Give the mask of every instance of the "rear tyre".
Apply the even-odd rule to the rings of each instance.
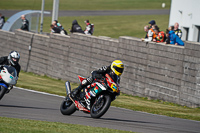
[[[76,110],[76,108],[74,104],[71,100],[68,99],[70,98],[65,98],[68,100],[65,100],[61,103],[60,110],[63,115],[69,115],[73,114]]]
[[[111,103],[111,99],[109,95],[102,95],[98,97],[97,97],[94,104],[93,105],[90,111],[91,111],[90,113],[92,118],[99,118],[105,114],[109,108]]]
[[[7,91],[8,89],[3,86],[0,86],[0,100],[1,100]]]

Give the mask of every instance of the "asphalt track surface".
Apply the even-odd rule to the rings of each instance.
[[[65,10],[61,10],[58,15],[59,17],[64,16],[107,16],[114,15],[112,16],[117,15],[168,15],[170,14],[170,10],[168,9],[161,9],[159,10],[106,10],[90,11],[76,11],[68,10],[70,11]],[[0,10],[0,13],[6,17],[9,17],[15,14],[16,13],[22,11],[20,10]],[[52,13],[48,15],[43,15],[46,16],[52,16]],[[48,11],[51,12],[53,11]]]
[[[99,119],[95,119],[91,118],[89,114],[86,114],[80,111],[76,111],[75,113],[70,116],[65,116],[61,114],[59,109],[61,103],[64,98],[62,97],[44,94],[39,93],[37,92],[33,92],[18,88],[14,88],[10,93],[4,96],[0,103],[0,117],[7,117],[25,119],[37,120],[54,122],[58,122],[74,124],[78,124],[90,126],[95,127],[102,127],[121,130],[137,132],[142,133],[199,133],[200,129],[200,122],[196,121],[182,119],[163,116],[146,113],[135,111],[119,108],[114,107],[110,107],[107,113],[103,117]]]

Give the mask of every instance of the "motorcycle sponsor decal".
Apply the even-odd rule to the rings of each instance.
[[[84,107],[77,101],[75,101],[75,105],[78,109],[83,111],[90,112],[89,110]]]
[[[88,92],[89,93],[86,93],[85,97],[86,95],[86,99],[92,98],[89,96],[92,95]]]
[[[96,83],[102,90],[106,90],[106,88],[102,85],[100,83]]]
[[[90,94],[94,97],[100,93],[101,93],[102,90],[106,90],[106,88],[101,84],[97,82],[94,84],[97,86],[95,86],[91,89]]]
[[[86,101],[87,107],[90,111],[90,100],[85,98],[84,96],[84,100]]]
[[[97,85],[94,89],[94,92],[97,93],[98,93],[98,89],[99,89]]]
[[[95,97],[96,95],[97,94],[93,91],[90,91],[91,96]]]

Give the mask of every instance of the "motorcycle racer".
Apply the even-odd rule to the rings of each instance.
[[[13,66],[16,70],[17,71],[17,75],[19,78],[19,73],[21,69],[21,67],[18,62],[19,62],[20,56],[20,54],[16,51],[11,51],[8,56],[6,56],[0,57],[0,65],[9,65]]]
[[[77,93],[78,95],[80,91],[85,87],[90,84],[95,80],[93,79],[100,79],[108,73],[112,73],[115,77],[115,79],[119,82],[121,74],[122,75],[124,68],[124,63],[123,65],[122,61],[118,60],[115,60],[115,62],[114,60],[110,66],[104,66],[98,70],[93,71],[91,72],[92,76],[89,77],[82,81],[80,85],[75,89],[72,91],[71,96],[71,97],[75,98],[73,97],[76,97]]]

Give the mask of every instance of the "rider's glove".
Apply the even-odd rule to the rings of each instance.
[[[2,70],[4,66],[2,65],[0,65],[0,70]]]

